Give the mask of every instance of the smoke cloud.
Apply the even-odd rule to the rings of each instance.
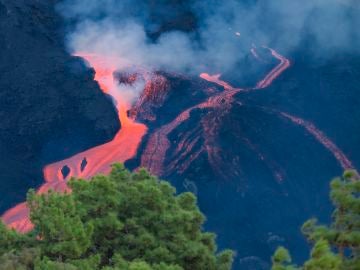
[[[117,85],[116,89],[111,90],[116,92],[117,93],[112,92],[111,95],[116,98],[116,95],[120,95],[122,99],[117,99],[123,101],[123,105],[127,105],[131,104],[135,101],[137,97],[139,97],[143,90],[145,86],[145,81],[141,79],[137,79],[132,85],[122,83],[118,85]]]
[[[148,69],[159,69],[196,74],[205,70],[225,72],[230,70],[247,55],[252,44],[269,46],[280,49],[282,53],[290,53],[307,40],[313,54],[324,56],[339,52],[359,53],[360,33],[357,28],[360,24],[360,3],[355,0],[278,0],[274,1],[250,0],[233,0],[183,1],[117,0],[64,0],[58,8],[72,27],[68,40],[69,49],[73,52],[84,51],[113,57],[121,60],[117,63],[120,68],[133,65],[142,66]]]

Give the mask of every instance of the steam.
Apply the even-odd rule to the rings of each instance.
[[[311,50],[314,55],[326,57],[334,53],[343,52],[360,53],[360,31],[356,30],[360,23],[360,8],[358,0],[281,0],[271,1],[253,0],[161,1],[135,0],[64,0],[59,6],[60,11],[74,27],[68,37],[68,47],[73,52],[85,51],[102,55],[115,59],[118,69],[130,66],[141,66],[147,69],[162,69],[170,71],[198,74],[204,71],[217,72],[226,72],[233,69],[249,52],[252,44],[271,46],[289,54],[306,40],[310,40]],[[175,17],[183,20],[183,24],[187,24],[188,17],[180,15],[190,13],[196,18],[191,31],[178,31],[165,28]]]
[[[123,104],[120,104],[126,106],[131,105],[142,92],[145,86],[145,81],[142,79],[138,79],[132,84],[131,85],[122,83],[118,84],[115,90],[116,91],[111,91],[111,95],[114,96],[119,95],[122,97],[121,98],[116,100],[122,100]]]
[[[165,68],[173,70],[183,70],[190,67],[194,59],[196,50],[193,49],[190,39],[185,34],[178,32],[173,32],[162,35],[156,43],[152,43],[147,36],[143,27],[137,23],[130,21],[121,24],[117,24],[112,21],[106,20],[98,22],[89,21],[79,24],[76,31],[70,35],[69,42],[70,49],[73,51],[86,51],[90,53],[96,53],[113,59],[119,68],[124,68],[134,66],[139,66],[149,68]]]

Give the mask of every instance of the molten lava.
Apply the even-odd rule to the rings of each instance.
[[[156,117],[152,113],[152,106],[160,106],[164,102],[168,85],[165,76],[151,74],[141,71],[122,73],[116,73],[117,69],[112,59],[84,53],[77,54],[88,61],[95,71],[95,78],[103,92],[109,95],[113,98],[121,125],[121,129],[110,142],[90,149],[64,160],[46,166],[43,171],[45,182],[39,189],[37,193],[44,193],[51,189],[61,192],[69,191],[66,182],[72,177],[77,177],[88,179],[96,174],[101,173],[105,174],[109,172],[111,164],[128,160],[136,155],[140,143],[148,128],[144,124],[136,123],[132,118],[128,118],[128,110],[135,117],[139,111],[143,112],[143,119],[152,120]],[[216,145],[217,128],[216,118],[220,119],[231,108],[235,95],[240,92],[252,91],[267,88],[290,66],[290,61],[272,49],[268,48],[270,52],[279,62],[269,73],[252,88],[243,89],[234,87],[220,78],[221,74],[211,75],[204,73],[200,74],[201,78],[223,87],[224,91],[216,92],[205,100],[181,112],[175,119],[153,131],[148,140],[145,148],[141,156],[141,165],[148,168],[151,172],[160,175],[167,171],[177,170],[183,172],[202,152],[206,152],[210,163],[217,170],[221,171],[219,154],[221,150]],[[172,131],[189,118],[193,110],[206,108],[215,109],[218,115],[201,120],[201,124],[205,133],[202,145],[200,141],[200,135],[196,132],[188,131],[184,133],[168,163],[165,164],[167,153],[171,146],[169,135]],[[353,167],[351,162],[337,146],[311,123],[280,111],[280,116],[304,128],[332,153],[344,169]],[[33,227],[29,219],[29,210],[24,202],[7,211],[2,217],[4,223],[20,232],[29,232]],[[145,82],[143,93],[132,108],[124,98],[120,90],[121,83],[130,86],[135,84],[139,79]],[[275,179],[281,182],[284,178],[284,172],[276,163],[270,160],[248,139],[244,138],[244,142],[258,155],[259,159],[264,161],[273,172]],[[262,61],[254,48],[250,51],[257,60]]]
[[[354,168],[353,164],[352,163],[346,156],[339,147],[332,142],[327,136],[312,123],[304,120],[298,117],[293,116],[287,113],[281,112],[280,115],[290,120],[291,121],[295,124],[305,128],[310,134],[314,136],[316,140],[320,143],[333,154],[333,155],[344,170]]]
[[[201,73],[200,76],[203,79],[221,86],[226,90],[241,91],[246,91],[257,90],[266,88],[271,85],[273,81],[279,77],[284,71],[290,67],[290,61],[283,56],[276,52],[275,50],[268,48],[271,53],[273,57],[279,60],[279,64],[274,67],[263,79],[258,82],[254,88],[247,89],[237,88],[233,87],[228,83],[220,79],[221,74],[210,75],[206,73]],[[257,53],[255,48],[251,48],[251,52],[257,60],[262,61]]]
[[[268,48],[273,56],[274,57],[280,61],[280,62],[264,79],[257,83],[255,89],[263,89],[267,87],[278,77],[287,69],[290,67],[290,61],[275,51],[275,50]]]
[[[231,106],[233,96],[241,91],[259,90],[267,87],[290,66],[290,61],[273,50],[269,49],[273,57],[279,60],[279,64],[275,67],[253,88],[247,89],[237,88],[222,80],[221,79],[221,74],[210,75],[207,73],[201,73],[200,76],[203,79],[216,84],[224,88],[225,91],[210,97],[205,101],[187,109],[177,116],[174,120],[158,129],[151,135],[143,154],[141,158],[141,165],[149,169],[153,173],[159,175],[163,174],[165,170],[164,164],[166,153],[170,146],[168,136],[173,130],[190,117],[190,113],[195,109],[212,108],[218,107],[223,108],[227,106]],[[188,158],[182,162],[182,168],[187,164],[189,165],[202,151],[206,151],[209,158],[209,162],[216,166],[215,161],[215,156],[219,151],[214,148],[210,143],[206,143],[210,136],[209,133],[205,140],[206,146],[197,151],[192,155],[188,155]],[[177,157],[171,162],[170,167],[178,161],[183,156],[190,152],[192,146],[195,142],[186,146],[187,149],[181,152],[179,150],[176,155]],[[181,142],[180,145],[184,145]],[[180,169],[182,172],[184,169]]]
[[[206,73],[201,73],[200,76],[203,79],[207,81],[212,82],[218,85],[223,87],[226,90],[243,90],[239,88],[235,88],[228,83],[220,79],[221,75],[221,74],[210,75]]]
[[[271,55],[280,62],[261,80],[257,83],[255,87],[246,89],[234,87],[221,79],[221,74],[210,75],[202,72],[199,76],[203,79],[223,87],[225,91],[210,97],[205,101],[189,108],[178,115],[174,120],[154,131],[151,135],[144,151],[141,157],[141,165],[148,168],[151,172],[160,175],[172,170],[176,169],[182,173],[190,163],[198,157],[202,152],[206,151],[209,161],[214,168],[221,170],[217,163],[221,159],[217,157],[220,151],[212,141],[214,134],[214,120],[208,126],[203,120],[202,122],[206,135],[204,145],[199,149],[194,149],[195,144],[200,140],[199,135],[193,136],[192,140],[189,140],[190,135],[186,135],[181,139],[176,148],[170,163],[165,166],[165,158],[171,145],[168,136],[173,130],[190,117],[190,113],[195,109],[212,108],[218,108],[225,109],[231,106],[234,94],[241,92],[260,90],[269,87],[284,71],[290,67],[290,61],[272,49],[264,47],[270,51]],[[330,151],[344,169],[353,168],[352,163],[336,145],[311,123],[297,117],[293,117],[285,113],[280,113],[281,116],[291,120],[294,123],[304,128],[311,134],[326,148]],[[284,172],[275,162],[267,159],[248,139],[244,141],[268,166],[273,172],[275,178],[280,182],[284,180]],[[256,47],[252,47],[251,52],[257,60],[262,61],[256,51]]]
[[[51,189],[60,192],[69,191],[66,182],[72,177],[78,177],[87,179],[99,173],[109,173],[111,164],[118,162],[123,162],[135,156],[138,147],[142,138],[147,131],[147,127],[127,117],[127,110],[131,107],[123,99],[119,90],[119,84],[114,78],[116,67],[110,59],[91,54],[79,53],[77,55],[87,60],[95,71],[95,79],[99,84],[102,91],[113,98],[121,124],[121,128],[112,141],[80,153],[65,160],[54,163],[46,166],[43,171],[45,182],[39,189],[37,193],[44,193]],[[24,233],[30,231],[33,227],[29,219],[29,212],[26,203],[22,203],[7,211],[2,217],[5,224],[12,228]],[[67,167],[69,171],[65,178],[62,169]],[[137,78],[134,76],[130,76],[128,81],[133,82]]]

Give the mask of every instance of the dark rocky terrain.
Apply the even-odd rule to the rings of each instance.
[[[240,93],[230,100],[220,100],[220,105],[206,108],[198,108],[191,111],[189,118],[178,125],[167,135],[170,145],[165,155],[161,175],[172,182],[181,191],[190,190],[198,195],[200,206],[208,218],[207,229],[218,232],[220,247],[229,246],[238,251],[235,269],[269,269],[269,259],[276,246],[285,245],[296,251],[294,255],[295,259],[301,261],[308,253],[308,248],[300,232],[300,226],[308,218],[316,216],[325,223],[332,212],[328,197],[329,179],[341,174],[343,169],[330,152],[304,128],[293,123],[278,113],[286,112],[312,122],[343,150],[358,169],[360,165],[360,160],[357,154],[360,150],[359,132],[360,132],[359,113],[359,83],[360,59],[343,55],[315,64],[310,56],[306,57],[307,52],[298,50],[291,58],[293,65],[267,89],[246,93]],[[156,119],[149,121],[141,113],[136,116],[146,122],[150,130],[138,155],[138,159],[127,162],[128,166],[135,168],[141,163],[141,159],[153,133],[170,123],[183,111],[206,99],[208,95],[223,91],[222,88],[197,78],[175,77],[167,74],[169,91],[154,108]],[[252,85],[261,77],[261,73],[249,80],[243,80],[234,85],[240,87],[244,84]],[[155,172],[159,173],[158,167],[154,165]],[[161,151],[156,151],[157,158]]]
[[[339,51],[326,58],[316,58],[311,50],[313,40],[310,35],[305,42],[287,53],[292,65],[270,87],[258,91],[239,93],[230,98],[212,101],[211,105],[192,109],[188,118],[175,125],[167,135],[169,146],[164,153],[161,170],[155,166],[155,171],[176,185],[179,191],[190,190],[198,195],[200,207],[209,219],[205,227],[217,233],[220,247],[229,247],[237,250],[235,269],[269,269],[269,258],[277,245],[284,245],[293,251],[295,259],[300,261],[308,254],[308,248],[299,231],[301,223],[315,215],[325,222],[331,210],[328,195],[328,181],[343,171],[331,152],[304,128],[281,116],[280,111],[311,121],[348,156],[356,168],[360,168],[360,142],[359,138],[360,128],[360,56]],[[0,177],[0,211],[24,199],[27,188],[38,186],[42,181],[41,169],[45,165],[109,140],[119,127],[116,114],[109,98],[103,95],[94,81],[92,72],[77,59],[70,56],[64,47],[65,31],[61,19],[54,9],[55,1],[0,1],[0,69],[0,118]],[[129,113],[148,126],[149,132],[145,137],[135,158],[126,162],[127,167],[135,168],[144,163],[142,159],[153,134],[173,121],[183,112],[205,101],[211,96],[224,92],[223,88],[199,78],[159,71],[159,75],[167,81],[159,80],[161,92],[156,84],[139,101]],[[275,59],[259,66],[250,54],[234,71],[221,76],[235,87],[253,87],[276,63]],[[154,3],[153,21],[148,30],[154,39],[160,32],[175,28],[189,32],[197,23],[188,12],[177,14],[180,9],[172,9],[173,13],[157,9]]]
[[[117,117],[110,99],[103,95],[94,81],[92,72],[79,60],[69,55],[64,46],[64,34],[62,20],[55,10],[54,1],[1,0],[0,5],[0,154],[1,189],[0,212],[5,210],[16,203],[23,200],[27,189],[38,186],[42,181],[42,167],[50,161],[59,160],[74,153],[110,139],[119,127]]]

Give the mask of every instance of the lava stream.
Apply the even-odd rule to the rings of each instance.
[[[76,54],[88,61],[95,71],[95,79],[99,84],[102,91],[107,94],[111,95],[115,102],[121,124],[121,128],[115,136],[112,141],[77,154],[65,160],[54,163],[46,166],[43,171],[45,182],[39,189],[37,193],[44,193],[51,189],[59,192],[63,192],[69,190],[65,182],[72,177],[78,177],[87,179],[99,173],[105,174],[109,172],[113,163],[118,162],[123,162],[135,156],[138,147],[142,138],[148,130],[145,125],[135,122],[127,116],[127,110],[129,107],[122,98],[118,90],[118,85],[115,81],[113,75],[116,69],[111,60],[100,56],[83,53]],[[21,203],[5,213],[2,218],[4,223],[20,232],[24,233],[30,231],[33,227],[29,219],[29,211],[25,203]],[[64,178],[62,170],[65,166],[70,170],[69,174]],[[86,165],[82,166],[84,159],[86,159]]]
[[[272,49],[268,48],[271,53],[273,57],[280,61],[278,65],[273,68],[262,80],[258,82],[254,88],[246,89],[240,88],[236,88],[232,86],[228,83],[220,79],[221,74],[210,75],[207,73],[201,73],[200,76],[203,79],[216,84],[222,87],[226,90],[246,91],[257,90],[266,88],[272,84],[274,80],[278,78],[285,70],[289,68],[291,64],[289,60]],[[251,51],[254,56],[258,59],[260,59],[257,53],[255,48],[252,48]]]
[[[290,67],[290,61],[272,49],[268,48],[273,56],[280,61],[278,65],[273,68],[262,80],[258,82],[254,88],[249,89],[235,88],[228,83],[220,79],[221,74],[210,75],[206,73],[201,73],[200,76],[203,79],[223,87],[225,91],[209,98],[204,102],[189,108],[177,116],[174,120],[158,129],[151,135],[141,159],[141,165],[148,168],[152,173],[159,174],[164,173],[164,163],[167,151],[171,146],[168,136],[173,130],[190,117],[191,111],[195,109],[220,107],[231,104],[232,99],[234,95],[241,91],[249,91],[263,89],[271,85],[284,71]],[[285,113],[281,113],[282,116],[289,119],[294,123],[303,127],[331,152],[344,169],[353,168],[351,161],[346,156],[331,140],[311,123],[299,118]],[[185,170],[184,166],[189,166],[192,160],[203,151],[207,151],[209,158],[215,150],[213,146],[206,146],[195,152],[194,158],[190,156],[186,162],[183,162],[181,171]],[[269,167],[275,172],[275,176],[278,181],[284,180],[284,172],[275,164],[269,162]],[[190,151],[189,148],[192,148],[198,138],[195,138],[193,143],[188,142],[185,151],[179,155],[180,151],[178,146],[176,151],[179,156],[175,161],[179,161],[182,157]],[[254,47],[252,53],[258,56]],[[260,157],[265,158],[261,154]]]
[[[108,173],[112,163],[125,161],[135,156],[140,142],[147,131],[147,127],[130,119],[127,114],[128,105],[122,98],[118,90],[118,86],[113,77],[116,67],[111,60],[95,55],[79,53],[78,55],[88,61],[95,71],[95,79],[104,93],[111,95],[115,102],[121,124],[121,128],[112,141],[85,151],[67,159],[46,166],[43,171],[45,182],[39,189],[37,193],[43,193],[51,189],[62,192],[69,190],[66,184],[67,180],[73,176],[87,179],[99,173]],[[199,75],[203,79],[223,87],[225,91],[215,94],[203,102],[189,108],[182,112],[172,121],[156,130],[150,137],[141,158],[141,165],[148,168],[151,172],[159,175],[164,172],[164,163],[167,151],[171,145],[168,136],[173,130],[190,117],[191,112],[195,109],[231,107],[233,96],[241,91],[247,91],[263,89],[271,85],[273,81],[281,75],[290,65],[290,61],[273,50],[269,48],[271,55],[280,61],[254,88],[248,89],[236,88],[221,79],[219,74],[211,75],[204,73]],[[339,162],[343,168],[353,168],[352,164],[339,148],[311,123],[285,113],[281,113],[282,116],[303,127],[331,152]],[[29,219],[29,210],[24,202],[5,212],[2,218],[4,223],[20,232],[29,232],[33,227]],[[182,171],[203,151],[207,151],[210,157],[216,155],[218,150],[209,143],[197,150],[192,156],[188,154],[198,140],[196,133],[194,141],[186,137],[178,148],[177,153],[185,148],[179,157],[172,162],[173,167],[187,156],[187,160],[183,162]],[[66,167],[69,171],[65,178],[62,170]],[[282,181],[283,175],[278,172],[277,179]],[[272,164],[270,164],[272,168],[277,169]],[[255,49],[251,52],[256,53]]]
[[[256,85],[255,89],[263,89],[267,87],[272,84],[273,81],[278,77],[287,69],[290,67],[290,61],[278,53],[274,50],[270,48],[268,48],[273,56],[281,62],[274,68],[274,69],[270,71],[267,76]]]
[[[312,123],[304,120],[298,117],[293,116],[289,114],[282,112],[279,114],[290,120],[295,124],[305,128],[308,132],[316,138],[318,142],[320,142],[324,147],[330,151],[339,163],[344,170],[346,169],[350,169],[354,168],[353,164],[352,163],[346,156],[338,146],[336,145],[321,131]]]
[[[224,88],[226,91],[211,97],[207,100],[184,111],[180,114],[171,122],[163,126],[157,130],[151,135],[143,154],[141,158],[141,166],[148,168],[153,173],[158,175],[164,173],[164,164],[166,153],[170,146],[170,143],[168,139],[168,134],[183,122],[189,118],[191,111],[195,109],[220,107],[225,104],[223,103],[230,104],[233,96],[239,92],[242,91],[256,90],[266,88],[290,66],[290,61],[276,52],[275,50],[268,48],[273,56],[281,62],[265,76],[265,78],[258,83],[255,88],[249,89],[235,88],[228,83],[220,79],[221,74],[210,75],[207,73],[201,73],[200,76],[203,79],[216,84]],[[210,151],[207,147],[205,151]]]
[[[143,153],[141,157],[141,166],[147,168],[150,172],[154,174],[161,175],[164,170],[163,166],[165,159],[166,153],[170,145],[168,138],[168,134],[185,121],[190,118],[190,113],[195,109],[199,109],[221,107],[224,105],[224,101],[228,103],[235,94],[239,92],[239,90],[229,90],[216,95],[209,98],[205,101],[187,109],[178,115],[174,120],[155,131],[151,136]]]
[[[210,75],[207,73],[201,73],[200,76],[203,79],[207,81],[212,82],[218,85],[223,87],[226,90],[235,90],[240,91],[244,89],[239,88],[235,88],[228,83],[220,79],[221,75],[221,74]]]

